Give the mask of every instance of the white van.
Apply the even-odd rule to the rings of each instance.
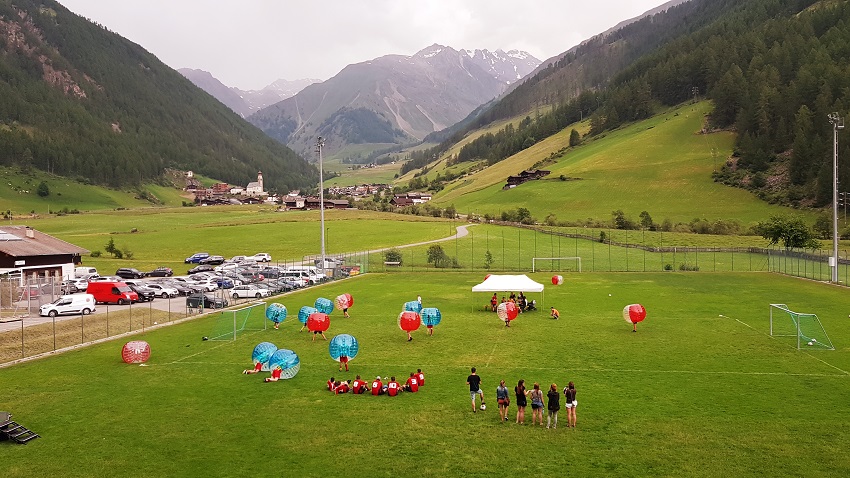
[[[88,315],[96,310],[94,296],[90,294],[74,294],[70,295],[65,295],[61,296],[52,303],[40,306],[40,316],[56,317],[58,315]]]
[[[307,273],[307,274],[314,283],[320,282],[326,279],[326,277],[318,267],[312,266],[291,266],[287,268],[287,272],[293,272],[298,271]]]
[[[80,278],[86,275],[98,275],[97,269],[92,267],[75,267],[75,278]]]

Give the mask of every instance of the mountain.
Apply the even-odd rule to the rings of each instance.
[[[210,73],[203,70],[182,68],[177,70],[193,83],[243,117],[246,117],[261,109],[293,96],[305,87],[311,84],[320,82],[322,80],[310,79],[290,80],[280,79],[260,90],[242,90],[235,87],[228,87]]]
[[[350,144],[409,143],[457,122],[477,107],[500,94],[506,87],[524,76],[539,64],[539,60],[524,52],[492,52],[485,50],[461,51],[435,44],[410,56],[390,55],[348,66],[326,82],[308,86],[293,97],[259,111],[247,119],[272,137],[305,154],[310,152],[317,136],[324,136],[328,152],[332,152]]]
[[[268,188],[279,191],[315,187],[318,175],[315,169],[289,149],[272,140],[141,47],[114,33],[79,16],[52,0],[17,0],[13,2],[0,2],[0,165],[17,166],[24,170],[36,168],[58,175],[77,178],[86,183],[125,188],[162,180],[166,169],[192,170],[205,176],[237,184],[247,184],[262,170]]]

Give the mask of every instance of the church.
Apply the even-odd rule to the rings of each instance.
[[[263,172],[259,171],[257,177],[257,181],[248,183],[248,184],[244,191],[244,195],[252,197],[266,196],[268,193],[264,191],[263,178],[262,173]]]

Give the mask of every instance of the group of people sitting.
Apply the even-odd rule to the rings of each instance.
[[[327,389],[335,394],[349,393],[359,394],[363,394],[396,396],[403,391],[410,392],[417,392],[420,387],[424,385],[425,379],[424,374],[421,369],[417,369],[417,372],[411,372],[409,377],[403,385],[397,381],[395,376],[392,376],[387,383],[383,382],[379,375],[370,383],[362,379],[358,374],[354,380],[336,380],[332,376],[327,382]]]
[[[496,312],[499,304],[509,302],[515,303],[520,311],[523,312],[531,310],[536,310],[536,301],[534,300],[529,301],[521,291],[518,296],[512,291],[508,298],[503,296],[500,302],[496,293],[494,293],[491,299],[490,304],[492,311]]]

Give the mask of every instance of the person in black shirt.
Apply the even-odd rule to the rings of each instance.
[[[550,389],[547,394],[548,402],[547,430],[551,425],[555,430],[557,427],[557,418],[560,407],[559,400],[560,395],[558,391],[555,382],[550,387]],[[554,424],[552,423],[554,417]]]
[[[524,424],[525,411],[527,404],[527,396],[531,392],[525,389],[524,380],[520,379],[516,387],[515,388],[515,392],[517,408],[516,423],[520,424]]]
[[[476,373],[476,368],[472,366],[471,373],[467,379],[467,384],[469,385],[472,408],[473,412],[477,412],[476,405],[476,395],[480,395],[482,408],[485,404],[483,392],[480,387],[481,382],[481,378]]]

